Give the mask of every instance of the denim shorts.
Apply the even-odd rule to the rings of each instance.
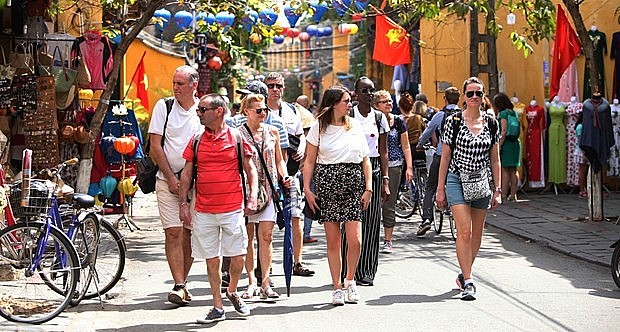
[[[473,208],[485,210],[489,208],[489,204],[491,199],[491,195],[474,201],[465,201],[459,176],[453,173],[449,172],[447,176],[446,185],[446,194],[448,206],[452,206],[461,204],[465,204],[469,205]]]

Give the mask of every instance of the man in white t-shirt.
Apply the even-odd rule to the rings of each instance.
[[[191,255],[191,224],[183,224],[179,218],[179,184],[179,175],[185,164],[182,154],[193,135],[205,129],[201,124],[196,111],[199,99],[195,96],[199,78],[198,72],[192,67],[185,65],[177,68],[173,76],[173,87],[174,95],[173,102],[169,111],[165,98],[160,100],[154,106],[149,128],[150,140],[150,154],[160,168],[157,175],[156,190],[160,218],[165,234],[165,253],[174,282],[173,290],[168,294],[168,300],[172,303],[179,305],[186,305],[191,299],[191,295],[186,287],[186,282],[193,259]]]
[[[301,188],[299,181],[299,170],[300,164],[303,159],[305,152],[306,141],[301,122],[301,117],[299,113],[293,105],[282,100],[283,95],[285,88],[284,83],[284,79],[281,74],[273,72],[268,74],[264,81],[268,88],[268,93],[266,104],[271,113],[278,114],[284,121],[287,128],[289,144],[289,148],[285,152],[288,157],[287,164],[288,174],[296,175],[289,192],[291,199],[291,206],[293,242],[293,255],[294,263],[293,274],[303,276],[311,276],[315,272],[305,267],[301,261],[303,241],[303,225],[300,219],[302,211]]]

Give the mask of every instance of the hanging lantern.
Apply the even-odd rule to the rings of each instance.
[[[182,30],[188,29],[191,25],[193,21],[193,15],[187,11],[183,10],[182,11],[176,12],[174,16],[174,20],[176,25]]]
[[[260,21],[265,25],[269,26],[273,26],[276,22],[278,17],[278,15],[274,10],[270,8],[265,8],[267,9],[262,10],[259,14]]]
[[[359,30],[359,27],[355,24],[349,24],[349,28],[350,28],[349,34],[354,35],[352,34],[356,34]]]
[[[338,32],[340,32],[342,34],[349,34],[350,30],[349,24],[345,23],[342,23],[338,25]]]
[[[322,37],[325,36],[325,28],[323,27],[319,27],[317,28],[317,32],[316,36],[318,37]]]
[[[351,4],[352,0],[332,0],[332,4],[338,15],[342,18],[346,13]]]
[[[326,3],[320,3],[320,5],[318,1],[313,1],[310,3],[310,7],[314,10],[313,19],[315,23],[319,23],[319,22],[328,10],[329,8]]]
[[[196,16],[195,20],[196,22],[203,21],[205,23],[207,23],[208,18],[208,14],[205,12],[199,12]]]
[[[134,149],[129,153],[130,155],[134,155],[140,145],[140,140],[137,136],[133,135],[129,135],[128,137],[134,142]]]
[[[96,195],[102,194],[101,187],[100,189],[99,183],[95,182],[91,183],[90,184],[88,190],[88,195],[93,196],[98,196]]]
[[[306,28],[306,32],[311,36],[318,36],[318,27],[315,25],[308,25]]]
[[[293,7],[288,6],[284,7],[284,14],[286,18],[289,23],[291,28],[294,28],[301,15],[300,15],[296,13],[297,7]]]
[[[300,33],[299,29],[293,28],[292,29],[288,29],[287,34],[288,37],[294,38],[298,37]]]
[[[93,99],[94,94],[93,90],[89,89],[80,89],[78,93],[79,99],[82,100],[89,100],[89,101]]]
[[[298,37],[300,41],[305,42],[309,40],[310,39],[310,35],[306,32],[301,32]]]
[[[121,136],[114,141],[113,145],[115,150],[121,154],[128,154],[134,150],[135,146],[135,145],[134,141],[130,138],[126,136]]]
[[[101,190],[101,191],[105,196],[109,198],[111,196],[115,189],[117,185],[117,180],[111,176],[107,175],[102,178],[99,182],[99,186]]]
[[[282,44],[284,42],[285,38],[283,36],[277,35],[273,37],[273,42],[276,44]]]
[[[225,12],[219,12],[215,17],[215,19],[218,25],[219,25],[223,28],[227,28],[231,26],[234,22],[234,20],[235,16],[229,12],[227,11],[223,11]]]
[[[354,3],[358,10],[363,11],[364,11],[367,6],[368,5],[370,0],[355,0]]]
[[[216,18],[214,14],[210,13],[207,16],[206,20],[207,24],[212,24],[216,23]]]
[[[515,14],[511,12],[507,16],[507,24],[510,25],[515,25],[516,23],[516,18]]]
[[[218,56],[214,56],[208,60],[207,63],[208,67],[212,70],[217,70],[221,69],[222,65],[222,61]]]
[[[260,34],[256,33],[252,33],[249,37],[250,41],[254,44],[259,44],[262,40],[262,38]]]
[[[163,32],[168,25],[171,17],[171,15],[170,11],[169,11],[164,8],[160,9],[159,9],[154,12],[153,17],[160,19],[161,19],[156,25],[157,29],[161,32]]]
[[[363,20],[364,16],[362,13],[354,13],[352,16],[352,21],[355,22],[359,22]]]
[[[130,196],[136,193],[138,189],[138,186],[133,184],[133,181],[129,178],[125,178],[118,182],[117,188],[120,193]]]
[[[249,32],[250,32],[253,26],[257,23],[258,19],[258,14],[255,10],[247,9],[245,13],[241,20],[241,23],[248,33]]]

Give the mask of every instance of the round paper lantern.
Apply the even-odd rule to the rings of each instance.
[[[287,36],[292,37],[290,38],[295,38],[299,36],[300,32],[298,29],[294,28],[287,30]]]
[[[257,23],[258,19],[258,14],[255,10],[247,9],[245,13],[241,20],[241,24],[243,25],[247,32],[250,32],[253,26]]]
[[[261,42],[262,38],[260,34],[256,33],[252,33],[249,37],[250,41],[254,44],[259,44]]]
[[[285,38],[283,36],[277,35],[273,37],[273,42],[276,44],[282,44],[284,42]]]
[[[284,10],[284,14],[287,19],[289,23],[291,28],[295,27],[295,26],[301,15],[296,13],[297,7],[286,6],[283,10]]]
[[[221,69],[222,65],[222,61],[218,56],[214,56],[208,60],[207,63],[208,67],[212,70],[217,70]]]
[[[117,185],[117,180],[111,176],[107,175],[102,178],[99,182],[99,186],[101,190],[101,191],[106,197],[110,197],[111,195],[114,191]]]
[[[93,90],[89,89],[80,89],[78,93],[79,99],[82,100],[92,100],[94,95],[94,94]]]
[[[349,34],[355,34],[359,31],[359,27],[355,24],[349,24],[350,30]]]
[[[91,183],[90,184],[88,190],[88,195],[92,196],[96,196],[100,194],[102,194],[102,192],[100,188],[99,183],[95,182]]]
[[[170,11],[169,11],[164,8],[155,11],[153,17],[157,18],[162,20],[156,24],[157,29],[161,31],[162,31],[168,26],[171,16],[171,15]]]
[[[115,150],[121,154],[128,154],[134,151],[135,146],[135,142],[130,138],[127,136],[121,136],[114,141],[113,145]]]
[[[281,27],[280,35],[284,35],[284,36],[288,35],[288,31],[291,29],[288,27]]]
[[[196,14],[196,19],[195,17],[196,22],[201,21],[207,23],[208,18],[208,14],[205,12],[198,12],[200,13]]]
[[[133,184],[133,181],[129,178],[125,178],[118,182],[117,188],[119,192],[125,195],[129,195],[130,196],[136,193],[138,189],[138,186]]]
[[[319,27],[317,28],[317,32],[316,36],[318,37],[322,37],[325,36],[325,28],[323,27]]]
[[[332,0],[332,4],[337,13],[340,17],[343,17],[346,13],[351,4],[352,0]]]
[[[344,23],[338,25],[338,31],[342,34],[349,34],[350,30],[350,28],[348,24]]]
[[[223,11],[225,12],[220,12],[216,15],[215,19],[218,24],[219,25],[224,28],[230,27],[234,22],[234,20],[235,16],[229,12],[227,11]]]
[[[332,28],[329,26],[325,27],[324,28],[324,34],[322,35],[327,36],[331,36],[333,32]]]
[[[128,137],[133,141],[135,146],[133,150],[129,153],[132,155],[135,154],[135,153],[140,145],[140,140],[137,136],[133,135],[129,135]]]
[[[193,21],[193,15],[187,11],[183,10],[182,11],[176,12],[174,16],[174,20],[176,25],[181,29],[184,30],[190,27]]]
[[[306,29],[306,32],[311,36],[317,36],[318,34],[318,27],[315,25],[308,25]]]
[[[265,8],[267,9],[262,10],[259,14],[260,21],[265,25],[269,26],[273,26],[276,22],[278,17],[278,15],[274,10],[270,8]]]
[[[306,32],[301,32],[298,37],[300,41],[306,42],[307,41],[310,39],[310,35]]]
[[[355,22],[359,22],[363,20],[364,16],[362,13],[354,13],[352,16],[352,21]]]
[[[329,8],[327,4],[325,3],[320,3],[320,5],[318,1],[313,1],[310,3],[310,7],[314,10],[313,18],[314,22],[318,23],[328,10]]]

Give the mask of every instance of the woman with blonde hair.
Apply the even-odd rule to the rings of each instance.
[[[419,160],[425,160],[426,156],[424,150],[418,150],[416,147],[419,141],[419,139],[426,126],[424,119],[427,112],[427,105],[422,101],[413,101],[410,96],[407,98],[400,97],[399,105],[402,114],[405,116],[411,153],[412,157],[412,161]]]
[[[350,93],[345,87],[335,86],[325,90],[317,116],[317,121],[311,126],[307,138],[306,157],[303,169],[303,178],[312,180],[304,181],[304,192],[310,208],[315,214],[320,214],[319,223],[324,225],[327,244],[327,256],[333,285],[332,302],[334,306],[344,305],[345,301],[344,287],[347,294],[347,302],[356,303],[360,300],[354,278],[361,250],[361,210],[368,208],[372,193],[372,178],[369,151],[361,125],[358,121],[349,117],[349,111],[352,106]],[[347,267],[344,284],[341,283],[341,266],[342,262],[341,249],[341,229],[344,223],[347,246],[346,255]],[[314,182],[316,195],[310,189],[310,184]]]
[[[248,287],[241,297],[245,299],[249,299],[258,294],[262,299],[273,298],[278,298],[279,294],[270,287],[269,280],[269,272],[271,267],[273,250],[272,241],[272,235],[277,215],[272,192],[268,177],[271,178],[271,183],[277,183],[279,177],[284,180],[286,188],[290,185],[291,177],[287,175],[287,170],[280,147],[280,139],[277,128],[264,123],[268,110],[265,104],[265,96],[258,94],[248,94],[241,102],[240,112],[247,116],[247,123],[240,127],[240,131],[252,146],[253,152],[253,161],[256,166],[259,180],[259,187],[263,187],[269,200],[265,207],[253,215],[248,216],[248,225],[247,229],[248,239],[248,245],[245,263],[249,282]],[[254,278],[254,249],[253,242],[256,222],[258,225],[259,258],[262,270],[262,279],[260,283],[260,288],[256,286]]]

